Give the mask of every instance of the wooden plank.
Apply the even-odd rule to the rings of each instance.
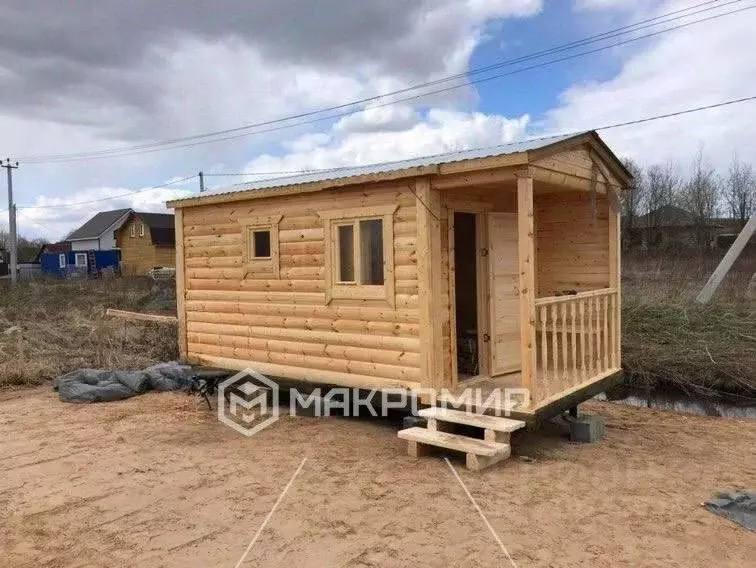
[[[105,311],[107,316],[115,317],[132,321],[149,321],[151,322],[177,324],[178,320],[177,316],[156,314],[137,312],[109,308]]]
[[[368,376],[354,373],[346,373],[329,370],[323,370],[297,366],[287,365],[228,357],[203,354],[191,354],[189,361],[195,364],[201,364],[217,368],[240,371],[251,368],[269,377],[289,379],[303,382],[370,389],[378,389],[385,388],[389,389],[402,388],[410,390],[421,388],[421,384],[417,381],[392,379]]]
[[[505,452],[509,449],[509,445],[501,443],[482,440],[439,431],[432,431],[424,428],[414,427],[398,431],[398,437],[401,439],[443,448],[456,451],[489,457],[493,457]]]
[[[534,231],[533,198],[533,183],[532,170],[518,171],[517,190],[518,220],[518,254],[519,276],[521,354],[521,371],[523,387],[529,390],[534,405],[539,395],[536,388],[535,317],[535,271],[534,262],[535,254]]]
[[[443,366],[443,356],[442,321],[449,318],[444,318],[441,307],[441,267],[440,192],[431,188],[428,178],[418,178],[415,187],[417,202],[417,236],[418,304],[420,319],[421,369],[421,380],[425,386],[440,388],[444,387]]]
[[[488,214],[488,265],[489,298],[490,360],[490,375],[495,376],[521,369],[520,336],[520,312],[518,288],[518,267],[517,218],[515,213],[492,212]],[[482,293],[480,297],[486,298]]]
[[[556,303],[585,298],[591,298],[595,296],[600,296],[609,295],[617,292],[616,288],[603,288],[603,289],[580,292],[576,294],[538,298],[534,301],[536,306],[544,306]]]
[[[708,303],[752,236],[756,231],[756,212],[754,212],[748,221],[718,265],[696,298],[697,302],[704,304]]]
[[[188,350],[187,345],[188,341],[186,311],[186,292],[185,269],[184,227],[183,210],[177,209],[174,216],[175,232],[176,262],[176,294],[178,329],[179,359],[183,362],[187,360]]]
[[[502,432],[506,432],[510,433],[525,427],[525,422],[496,416],[459,411],[447,408],[433,406],[428,408],[422,409],[418,412],[419,416],[452,423],[465,425]]]
[[[447,211],[447,244],[446,258],[448,265],[448,296],[450,319],[450,342],[451,380],[452,388],[456,388],[459,382],[458,371],[458,359],[456,325],[456,264],[454,210],[450,208]]]

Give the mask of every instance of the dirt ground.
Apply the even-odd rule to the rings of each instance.
[[[150,394],[123,402],[94,405],[65,405],[47,388],[0,392],[0,564],[10,567],[235,566],[304,457],[308,459],[248,555],[244,566],[285,567],[445,567],[511,566],[445,462],[437,457],[410,459],[396,436],[396,425],[386,421],[287,417],[250,439],[220,424],[213,415],[185,394]],[[720,488],[756,489],[756,422],[699,417],[607,404],[585,405],[607,417],[607,435],[599,445],[572,445],[555,426],[516,439],[516,457],[481,473],[467,472],[459,459],[452,462],[518,567],[608,566],[647,567],[743,567],[756,556],[756,535],[705,510],[700,503]]]

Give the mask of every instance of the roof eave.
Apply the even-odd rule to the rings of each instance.
[[[339,178],[279,186],[265,189],[252,189],[170,201],[166,203],[167,207],[176,209],[244,200],[312,192],[367,183],[376,183],[434,175],[439,176],[528,164],[528,153],[524,151],[515,153],[421,166],[383,172],[364,174]]]

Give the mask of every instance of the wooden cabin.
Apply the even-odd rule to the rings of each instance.
[[[531,395],[515,410],[525,417],[575,404],[597,390],[620,369],[620,302],[619,195],[632,176],[594,131],[583,134],[343,170],[262,181],[222,193],[169,202],[175,213],[180,356],[191,363],[239,371],[249,367],[270,376],[297,381],[363,388],[429,388],[456,391],[468,385],[527,388]]]
[[[132,212],[117,233],[116,243],[121,252],[121,270],[124,275],[135,276],[145,276],[149,270],[155,268],[172,268],[176,266],[175,229],[174,215],[170,214]]]

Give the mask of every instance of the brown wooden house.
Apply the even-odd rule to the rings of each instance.
[[[364,388],[444,389],[516,387],[530,391],[515,410],[523,418],[555,412],[590,396],[620,370],[620,266],[618,193],[632,181],[629,173],[594,131],[582,135],[529,142],[340,171],[265,181],[224,193],[169,202],[176,211],[178,316],[181,357],[192,363],[237,370],[252,368],[267,375],[299,381]]]
[[[142,276],[155,267],[171,268],[176,266],[174,214],[164,214],[132,212],[117,234],[116,243],[121,252],[121,270],[124,275]]]

